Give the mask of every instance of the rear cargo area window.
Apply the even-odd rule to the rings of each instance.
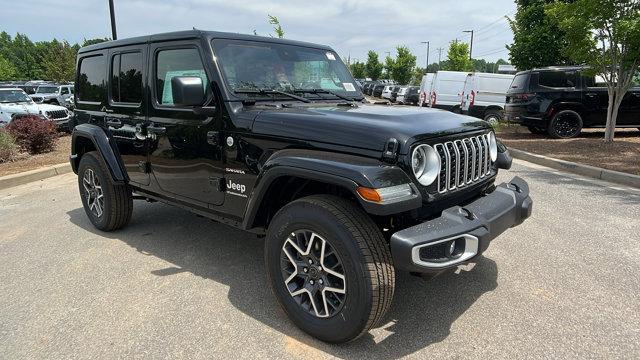
[[[156,97],[158,103],[162,105],[174,105],[171,84],[171,78],[178,76],[189,76],[200,77],[207,93],[209,82],[197,48],[187,48],[185,49],[178,49],[162,50],[157,53],[156,66]]]
[[[539,73],[539,84],[540,86],[556,88],[562,88],[575,87],[575,73],[567,73],[560,71],[545,71]]]
[[[111,96],[113,102],[137,104],[141,103],[142,99],[142,65],[143,61],[141,52],[116,54],[112,59],[111,86]]]
[[[78,82],[77,86],[78,90],[78,101],[95,102],[103,102],[106,91],[106,76],[104,56],[100,55],[81,59],[79,67]]]

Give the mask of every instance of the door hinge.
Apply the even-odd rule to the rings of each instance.
[[[150,173],[151,171],[151,166],[149,162],[147,161],[139,161],[138,164],[138,166],[141,172],[146,173]]]
[[[214,177],[209,177],[209,183],[212,188],[222,193],[225,189],[225,180],[224,178]]]

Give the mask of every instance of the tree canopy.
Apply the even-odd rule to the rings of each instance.
[[[456,71],[473,71],[474,65],[472,61],[469,57],[469,46],[467,43],[456,41],[450,42],[450,44],[447,56],[447,62],[446,67],[443,67],[443,70]]]
[[[367,62],[365,63],[366,75],[373,80],[377,80],[381,77],[383,68],[383,64],[379,60],[378,54],[375,52],[370,50],[367,55]]]
[[[350,65],[350,69],[352,74],[354,78],[358,78],[361,79],[366,77],[366,67],[365,63],[359,62],[355,62],[351,64]]]

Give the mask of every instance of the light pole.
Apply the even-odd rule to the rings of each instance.
[[[112,32],[112,38],[113,40],[117,40],[117,35],[115,19],[114,7],[113,0],[109,0],[109,4],[110,16]]]
[[[474,35],[474,30],[465,30],[467,31],[463,31],[463,33],[469,33],[471,34],[470,47],[470,51],[469,55],[470,61],[472,58],[473,43]]]
[[[427,44],[426,62],[425,73],[429,72],[428,71],[429,59],[430,46],[430,42],[428,41],[423,41],[422,44]]]

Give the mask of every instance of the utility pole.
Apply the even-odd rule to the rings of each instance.
[[[471,35],[470,44],[470,48],[469,57],[471,61],[472,59],[473,41],[474,39],[474,30],[467,30],[462,32],[466,33],[470,33]]]
[[[428,41],[423,41],[422,44],[424,44],[426,43],[427,45],[426,62],[425,73],[427,73],[427,69],[429,64],[429,58],[430,46],[430,42]]]
[[[117,35],[115,19],[114,7],[113,0],[109,0],[110,18],[111,21],[112,37],[113,40],[117,40]]]
[[[442,51],[445,49],[442,47],[438,48],[437,49],[439,55],[438,56],[438,70],[440,70],[441,66],[441,59]]]

